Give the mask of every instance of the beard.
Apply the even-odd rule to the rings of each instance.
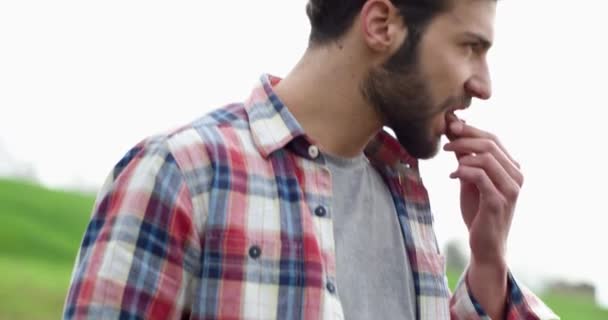
[[[406,41],[398,51],[382,66],[371,69],[361,84],[361,91],[363,96],[375,109],[384,124],[393,130],[401,146],[413,157],[423,159],[431,158],[436,155],[439,149],[440,135],[433,131],[433,120],[437,114],[444,112],[451,107],[456,105],[462,98],[448,98],[442,103],[434,105],[430,90],[430,83],[421,71],[416,47]]]

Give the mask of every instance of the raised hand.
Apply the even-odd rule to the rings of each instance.
[[[467,124],[452,114],[446,118],[448,125],[447,136],[451,141],[444,146],[444,150],[454,152],[458,161],[458,168],[449,177],[460,180],[461,186],[460,200],[462,217],[469,231],[469,243],[471,250],[471,257],[467,277],[467,282],[473,294],[488,313],[495,318],[501,318],[504,312],[507,290],[507,277],[506,248],[510,228],[520,190],[524,179],[519,165],[509,154],[496,136]]]

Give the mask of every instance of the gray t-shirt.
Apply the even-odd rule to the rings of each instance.
[[[347,320],[368,319],[415,319],[415,294],[411,269],[405,250],[403,238],[393,201],[387,186],[379,174],[371,165],[362,153],[359,157],[347,159],[324,155],[332,176],[333,186],[333,201],[330,213],[333,220],[336,249],[336,267],[338,293]]]

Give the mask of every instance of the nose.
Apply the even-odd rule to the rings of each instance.
[[[487,64],[485,60],[481,65],[465,83],[465,89],[470,96],[485,100],[489,99],[492,93],[491,82],[490,76]]]

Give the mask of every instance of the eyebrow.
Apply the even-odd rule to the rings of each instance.
[[[471,32],[467,31],[466,33],[465,31],[465,36],[472,38],[473,38],[478,42],[480,43],[483,48],[487,50],[488,49],[492,46],[492,42],[482,35],[474,32]]]

